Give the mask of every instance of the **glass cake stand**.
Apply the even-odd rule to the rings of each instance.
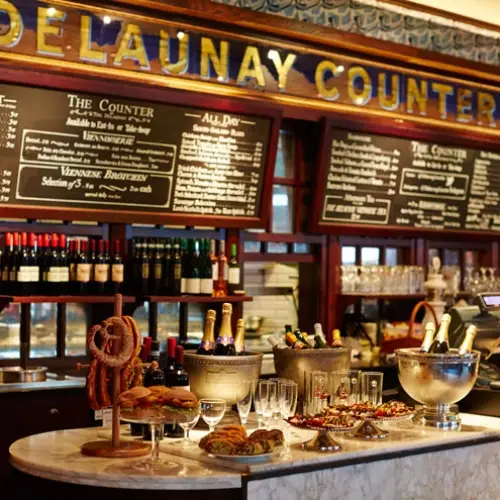
[[[131,423],[149,425],[151,436],[151,453],[147,458],[134,464],[134,468],[142,471],[151,472],[181,468],[181,464],[175,461],[162,459],[160,455],[160,446],[161,426],[169,424],[173,425],[192,421],[200,412],[200,408],[186,409],[176,411],[166,407],[160,407],[158,408],[136,409],[121,409],[120,418],[123,422]]]

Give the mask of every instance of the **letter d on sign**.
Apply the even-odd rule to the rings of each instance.
[[[0,46],[11,47],[15,46],[19,41],[21,37],[23,29],[23,24],[21,16],[19,12],[14,5],[9,2],[4,0],[0,0],[0,12],[4,12],[8,15],[9,19],[9,27],[6,33],[0,35]]]

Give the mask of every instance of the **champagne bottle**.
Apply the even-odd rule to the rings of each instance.
[[[448,332],[451,320],[451,316],[448,314],[444,314],[442,318],[440,326],[436,336],[429,350],[430,353],[439,354],[446,354],[449,350]]]
[[[237,260],[237,247],[235,243],[231,245],[230,259],[228,265],[228,295],[235,295],[236,291],[240,289],[241,273],[240,265]]]
[[[238,319],[237,323],[236,334],[234,342],[237,355],[241,355],[245,353],[245,323],[244,319]]]
[[[232,305],[228,303],[224,303],[222,307],[222,321],[221,326],[217,340],[215,350],[215,355],[225,355],[229,356],[236,355],[236,353],[232,331],[231,324],[232,309]]]
[[[281,349],[285,348],[288,348],[285,337],[280,333],[276,333],[268,337],[268,342],[273,346],[271,347]]]
[[[435,327],[434,323],[430,322],[428,322],[425,326],[425,335],[421,346],[420,349],[421,352],[428,353],[433,343],[435,334]]]
[[[294,333],[291,332],[287,332],[285,336],[286,342],[286,344],[290,347],[294,349],[304,349],[308,347],[302,342],[303,341],[298,340]]]
[[[197,354],[202,355],[213,355],[214,353],[215,340],[214,339],[214,329],[215,325],[216,313],[214,310],[208,310],[206,316],[204,332],[203,338],[201,343],[197,350]]]
[[[327,348],[329,347],[327,343],[323,333],[322,326],[320,323],[316,323],[315,325],[314,323],[314,330],[315,334],[314,336],[315,344],[315,348]]]
[[[333,332],[333,337],[332,348],[342,348],[345,346],[344,345],[341,339],[341,334],[340,330],[336,329],[334,329]]]
[[[475,338],[477,334],[477,327],[474,325],[470,325],[467,329],[465,338],[459,348],[459,353],[461,356],[465,356],[469,355],[472,351]]]
[[[297,339],[297,340],[301,342],[304,346],[303,348],[309,348],[309,345],[307,341],[302,334],[301,330],[300,329],[296,329],[294,333],[294,335]]]

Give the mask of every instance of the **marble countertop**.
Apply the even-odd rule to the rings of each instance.
[[[378,461],[397,456],[405,456],[445,449],[470,446],[481,443],[500,441],[500,418],[487,417],[462,413],[463,427],[462,432],[445,432],[415,427],[409,420],[382,425],[391,432],[389,439],[375,442],[359,442],[336,433],[335,438],[343,447],[339,453],[327,454],[302,451],[300,443],[314,436],[314,431],[291,429],[291,446],[274,456],[271,461],[264,463],[238,464],[220,459],[216,460],[194,446],[186,450],[175,440],[164,440],[160,446],[163,457],[180,463],[180,468],[152,473],[142,473],[133,468],[134,463],[140,459],[111,459],[84,457],[80,452],[80,445],[99,438],[110,439],[109,429],[98,428],[57,431],[28,437],[15,442],[10,449],[12,465],[25,473],[48,479],[79,484],[102,486],[114,488],[176,490],[186,489],[199,490],[241,488],[243,475],[248,476],[250,480],[277,475],[294,474],[307,470],[342,467],[346,465]],[[205,435],[208,431],[192,430],[191,437],[196,440]],[[249,433],[254,428],[250,424]]]
[[[87,380],[83,377],[75,377],[73,378],[68,378],[61,380],[49,378],[43,382],[19,383],[0,383],[0,394],[4,393],[21,392],[26,392],[48,390],[71,389],[84,388]]]

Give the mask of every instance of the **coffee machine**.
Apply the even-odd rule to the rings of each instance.
[[[493,416],[500,416],[500,292],[492,292],[488,293],[480,293],[474,298],[473,305],[461,307],[457,306],[450,309],[451,321],[449,331],[449,342],[451,347],[459,347],[465,336],[466,329],[471,325],[475,325],[478,331],[474,344],[474,349],[481,351],[482,355],[478,379],[475,387],[467,397],[459,403],[460,410],[464,411]]]

